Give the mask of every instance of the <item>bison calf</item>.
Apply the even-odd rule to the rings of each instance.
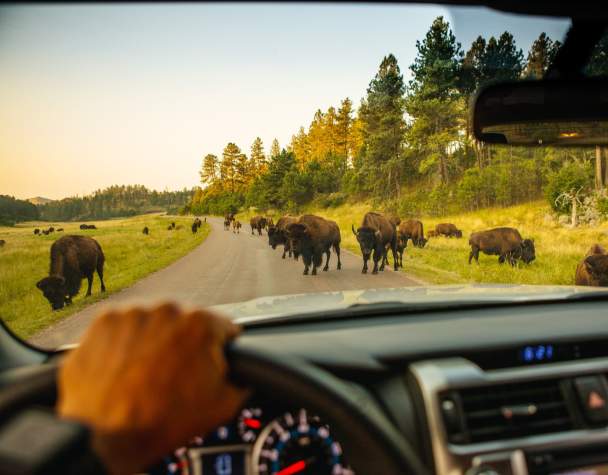
[[[463,235],[462,231],[457,228],[454,224],[450,223],[441,223],[436,225],[435,232],[437,236],[443,236],[451,238],[452,237],[458,238],[462,238]]]
[[[502,227],[484,231],[472,233],[469,240],[471,251],[469,257],[469,265],[474,257],[478,264],[480,251],[488,255],[499,255],[499,263],[504,263],[507,259],[513,267],[517,259],[521,259],[524,263],[528,264],[535,259],[535,252],[534,241],[530,239],[523,239],[517,229],[508,227]]]
[[[589,286],[604,287],[608,286],[608,256],[605,249],[597,243],[590,248],[583,260],[577,265],[575,276],[575,285]]]
[[[36,284],[50,303],[54,311],[60,309],[67,304],[71,304],[73,297],[78,294],[82,278],[86,276],[88,283],[87,296],[91,295],[91,291],[94,271],[97,271],[101,284],[101,291],[105,292],[105,285],[103,279],[103,269],[105,258],[101,247],[94,239],[83,236],[68,235],[59,239],[52,244],[50,252],[50,269],[49,276],[42,279]]]

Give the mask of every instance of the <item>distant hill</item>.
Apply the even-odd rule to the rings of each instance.
[[[37,197],[30,198],[25,201],[27,201],[35,205],[43,205],[55,201],[44,197],[37,196]]]

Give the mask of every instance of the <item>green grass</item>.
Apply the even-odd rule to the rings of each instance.
[[[197,234],[193,235],[190,228],[192,217],[161,216],[156,214],[139,216],[131,218],[91,222],[97,226],[97,230],[80,231],[78,223],[23,223],[14,228],[0,227],[0,239],[6,240],[6,245],[0,249],[0,316],[20,337],[27,338],[53,323],[111,294],[131,285],[145,276],[164,267],[202,243],[210,231],[209,225],[204,224]],[[107,289],[107,293],[101,294],[97,274],[94,279],[92,296],[85,298],[86,278],[79,294],[72,305],[54,313],[48,302],[34,284],[48,274],[50,245],[57,239],[66,234],[89,235],[99,242],[105,254],[104,278]],[[64,229],[64,233],[54,233],[48,236],[34,236],[33,228],[47,228],[51,225]],[[168,231],[167,226],[172,221],[184,226],[182,230]],[[142,228],[147,225],[151,231],[149,236],[142,235]]]
[[[404,255],[404,271],[432,284],[477,283],[546,284],[573,285],[576,267],[591,245],[597,242],[608,248],[608,222],[596,227],[581,227],[572,229],[558,225],[551,219],[548,206],[541,202],[507,208],[489,209],[438,218],[421,217],[426,232],[440,222],[451,222],[464,231],[463,239],[431,238],[424,249],[408,247]],[[524,238],[529,237],[535,240],[536,260],[529,265],[520,264],[516,267],[498,264],[498,257],[480,254],[480,264],[467,264],[469,252],[468,237],[472,232],[499,226],[516,227]],[[351,224],[358,226],[364,214],[373,209],[367,204],[349,205],[336,208],[313,211],[317,214],[336,221],[341,228],[343,247],[359,254],[359,246],[351,230]]]

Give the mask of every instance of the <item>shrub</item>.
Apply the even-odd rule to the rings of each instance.
[[[557,198],[563,193],[576,192],[574,191],[583,190],[583,194],[591,189],[592,179],[592,170],[589,164],[576,162],[568,162],[561,167],[558,171],[550,174],[545,189],[545,196],[553,210],[561,214],[569,214],[571,211],[571,203],[563,200],[556,204]]]

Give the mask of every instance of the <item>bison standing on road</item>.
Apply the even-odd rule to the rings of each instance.
[[[436,225],[435,232],[437,236],[443,236],[451,238],[451,237],[460,238],[463,236],[462,231],[457,228],[454,224],[450,223],[441,223]]]
[[[587,253],[584,259],[578,264],[575,275],[575,284],[587,286],[608,287],[608,255],[605,249],[598,244],[594,244]]]
[[[396,250],[396,230],[394,225],[385,217],[379,213],[369,212],[364,216],[362,225],[356,231],[353,224],[352,230],[358,241],[362,252],[363,260],[363,264],[362,273],[367,273],[368,267],[368,261],[372,256],[374,263],[372,274],[377,274],[379,270],[384,271],[385,263],[389,246],[392,252],[394,261],[394,269],[398,270],[398,264]],[[378,266],[379,261],[381,263],[379,268]]]
[[[326,261],[323,271],[328,271],[329,267],[330,251],[332,247],[336,253],[338,261],[336,269],[341,270],[340,249],[341,236],[338,225],[333,221],[327,220],[321,217],[312,215],[303,215],[297,221],[286,226],[288,238],[293,246],[293,250],[302,256],[305,267],[303,274],[307,275],[312,265],[312,275],[317,275],[317,267],[321,266],[324,252],[326,255]]]
[[[235,233],[240,234],[240,230],[242,226],[241,222],[238,220],[234,219],[232,222],[232,227],[233,233]]]
[[[252,236],[257,229],[258,235],[262,235],[262,230],[266,227],[267,223],[267,219],[264,217],[257,215],[259,216],[255,216],[250,219],[251,232]]]
[[[269,245],[276,250],[276,246],[282,244],[284,247],[282,258],[285,259],[287,253],[291,258],[293,249],[288,235],[287,226],[297,222],[298,218],[290,216],[283,216],[277,221],[276,225],[269,226],[267,231],[268,233]]]
[[[97,271],[101,284],[101,292],[105,291],[103,277],[104,255],[101,247],[94,239],[84,236],[68,235],[59,239],[52,244],[50,252],[50,269],[49,276],[42,279],[36,284],[51,304],[53,310],[61,309],[65,304],[71,304],[73,297],[78,294],[83,276],[88,279],[88,287],[86,295],[90,297],[94,272]]]
[[[469,265],[474,257],[478,264],[480,251],[488,255],[498,255],[501,264],[507,261],[514,267],[517,259],[521,259],[524,263],[528,264],[535,259],[535,249],[533,240],[529,239],[523,239],[517,229],[508,227],[502,227],[484,231],[472,233],[469,240],[471,251],[469,257]]]

